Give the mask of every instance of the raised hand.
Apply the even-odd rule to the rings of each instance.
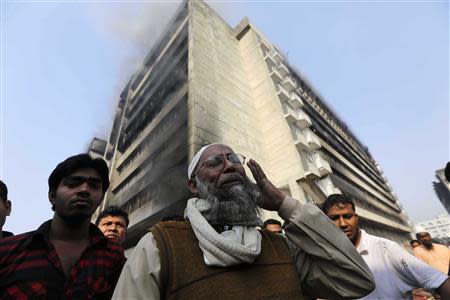
[[[285,195],[280,191],[269,181],[264,172],[258,163],[251,158],[247,164],[262,194],[262,198],[263,202],[260,206],[264,209],[272,211],[278,211],[280,207],[283,202]]]

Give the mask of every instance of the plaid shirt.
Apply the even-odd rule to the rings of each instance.
[[[118,244],[107,239],[95,225],[91,224],[89,229],[90,243],[76,263],[71,269],[67,279],[64,274],[60,260],[54,246],[48,240],[51,220],[44,223],[35,231],[0,240],[0,299],[110,299],[125,261],[123,250]]]

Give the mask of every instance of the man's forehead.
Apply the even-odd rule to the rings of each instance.
[[[104,217],[100,220],[100,223],[109,222],[116,222],[120,221],[124,223],[124,224],[126,223],[125,219],[121,216],[116,216],[108,215]]]
[[[82,169],[78,169],[69,174],[67,177],[76,176],[84,176],[96,178],[101,179],[101,177],[98,171],[92,168],[80,168]]]
[[[336,212],[340,211],[339,212],[343,211],[348,212],[350,209],[352,213],[353,212],[354,212],[352,205],[349,203],[335,203],[337,204],[333,204],[328,210],[328,212],[332,212],[330,211]]]
[[[210,146],[202,153],[202,154],[199,160],[199,162],[201,162],[209,157],[213,155],[220,154],[234,153],[234,151],[228,146],[221,144],[215,144]]]

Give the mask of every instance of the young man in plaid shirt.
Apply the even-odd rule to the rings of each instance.
[[[110,299],[125,260],[121,246],[105,237],[97,227],[90,223],[91,216],[101,202],[105,193],[109,186],[108,167],[103,159],[92,159],[88,154],[82,154],[68,158],[59,164],[51,174],[48,181],[49,187],[49,199],[55,213],[53,219],[42,224],[37,230],[1,240],[0,245],[0,299]]]

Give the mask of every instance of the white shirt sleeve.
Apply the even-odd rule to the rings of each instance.
[[[159,251],[155,240],[151,232],[149,232],[140,240],[124,266],[115,289],[112,299],[119,300],[156,299],[160,299],[159,282],[161,265]]]
[[[303,204],[296,200],[286,197],[278,213],[285,220],[289,222],[285,230],[291,250],[302,285],[304,291],[308,294],[330,299],[343,298],[360,298],[370,293],[375,287],[373,274],[354,246],[342,231],[338,229],[318,207],[312,204]]]
[[[399,275],[412,286],[422,287],[428,290],[433,290],[437,288],[447,279],[447,275],[434,268],[420,260],[402,248],[397,244],[392,241],[389,245],[388,257],[391,264]]]

